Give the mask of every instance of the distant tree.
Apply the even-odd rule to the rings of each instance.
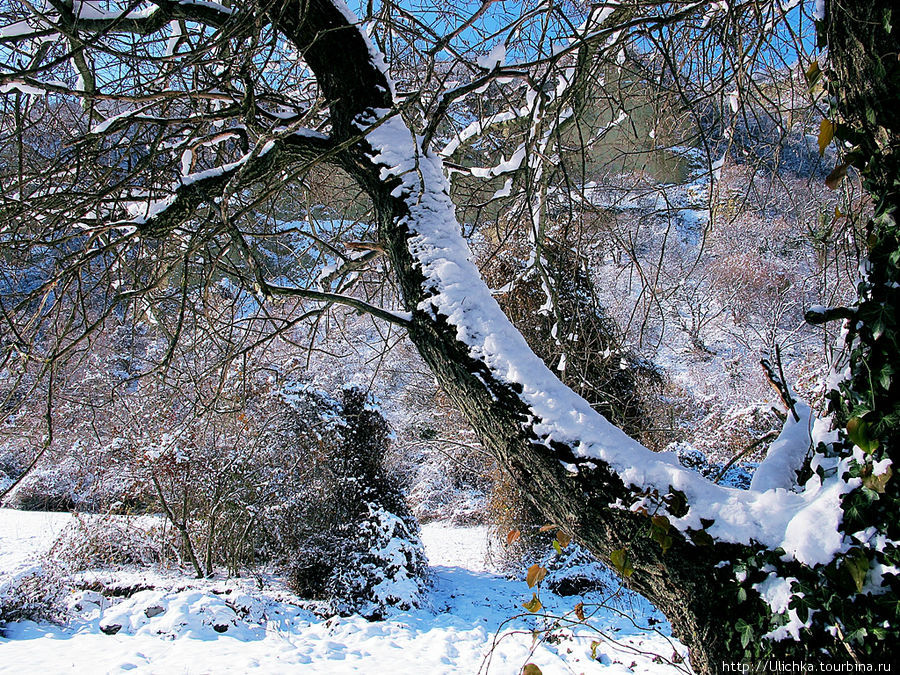
[[[341,0],[281,0],[237,5],[173,0],[116,3],[51,0],[45,7],[9,0],[3,5],[3,150],[2,360],[12,391],[41,390],[51,399],[68,360],[89,351],[93,334],[117,312],[152,321],[175,349],[188,316],[203,317],[204,297],[222,278],[255,291],[257,304],[234,322],[209,328],[228,341],[263,339],[338,303],[404,329],[438,380],[491,451],[544,514],[615,568],[668,616],[698,672],[714,672],[721,661],[765,656],[887,661],[897,634],[896,481],[890,481],[897,419],[895,307],[897,300],[897,44],[888,0],[853,9],[827,0],[818,24],[829,46],[829,65],[819,63],[837,100],[834,133],[859,147],[847,158],[860,169],[876,205],[865,277],[855,306],[818,312],[816,319],[849,318],[850,375],[833,396],[836,436],[800,405],[746,491],[722,487],[633,441],[555,377],[508,321],[475,267],[460,228],[445,169],[489,181],[474,197],[513,195],[520,225],[533,245],[533,271],[548,281],[543,255],[554,196],[562,186],[584,189],[551,172],[567,142],[582,148],[624,122],[614,95],[588,128],[589,100],[618,65],[632,69],[619,83],[653,68],[673,100],[688,103],[713,95],[741,106],[742,97],[771,95],[766,80],[754,77],[754,63],[787,58],[778,38],[797,29],[787,16],[797,2],[629,2],[585,5],[552,1],[517,4],[508,16],[490,0],[475,8],[445,6],[432,16],[393,2],[367,8],[375,29],[371,37]],[[369,230],[332,222],[320,228],[307,208],[303,224],[288,216],[292,185],[328,165],[346,173],[370,205]],[[381,307],[383,270],[388,268],[406,311],[396,312]],[[493,36],[490,51],[477,58],[463,46],[483,29]],[[487,129],[511,129],[509,150],[483,133]],[[465,110],[468,96],[493,89],[495,95]],[[713,137],[697,138],[712,159]],[[702,104],[684,108],[702,118]],[[797,471],[812,477],[798,486]]]

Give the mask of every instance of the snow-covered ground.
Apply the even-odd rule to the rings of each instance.
[[[572,612],[579,599],[541,595],[545,609],[533,617],[520,606],[532,596],[525,582],[495,575],[485,563],[486,530],[433,523],[423,527],[423,537],[432,566],[433,582],[429,606],[372,623],[359,617],[322,619],[307,609],[275,578],[217,579],[199,581],[148,570],[82,573],[77,579],[81,588],[100,580],[107,587],[139,589],[128,597],[107,597],[93,590],[72,590],[67,600],[70,611],[66,626],[26,621],[6,625],[0,638],[0,673],[117,673],[127,671],[147,673],[322,673],[381,672],[419,674],[460,673],[517,673],[528,663],[534,663],[545,673],[674,673],[676,668],[658,662],[657,654],[667,660],[685,649],[657,629],[667,626],[647,603],[633,596],[595,607],[587,601],[602,601],[602,595],[585,599],[585,613],[595,612],[585,625],[552,628],[556,617]],[[41,569],[51,545],[70,520],[67,514],[30,513],[0,509],[0,596],[13,591],[18,578]]]

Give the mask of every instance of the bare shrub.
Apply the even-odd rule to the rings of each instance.
[[[140,566],[176,561],[175,553],[178,549],[177,535],[161,518],[150,516],[82,515],[74,514],[72,521],[61,534],[50,552],[71,571],[108,567],[117,567],[133,565]]]
[[[65,612],[66,587],[63,575],[58,567],[48,562],[41,566],[20,576],[0,589],[0,636],[5,623],[25,621],[44,622],[60,622]]]

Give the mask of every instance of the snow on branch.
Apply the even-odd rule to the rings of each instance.
[[[232,9],[220,3],[207,0],[155,0],[151,2],[142,1],[123,3],[121,9],[115,10],[102,9],[101,5],[109,4],[88,0],[74,0],[70,5],[60,0],[48,0],[59,15],[55,17],[49,14],[45,15],[51,21],[55,18],[62,29],[92,32],[104,32],[104,31],[145,35],[158,32],[174,19],[188,19],[218,25],[234,13]]]
[[[142,235],[154,238],[164,237],[188,219],[202,203],[213,200],[215,191],[220,191],[228,184],[236,180],[241,184],[250,183],[261,178],[277,167],[300,161],[309,163],[321,161],[329,156],[335,146],[327,137],[313,133],[293,133],[273,139],[262,139],[252,151],[232,162],[201,171],[183,175],[177,184],[171,187],[169,196],[158,200],[131,203],[129,209],[134,216],[130,219],[116,222],[112,226],[122,228],[135,227]]]

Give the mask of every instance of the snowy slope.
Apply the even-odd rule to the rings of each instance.
[[[617,605],[644,626],[661,618],[644,602],[632,599],[598,611],[588,627],[554,631],[552,641],[542,632],[533,647],[532,629],[542,627],[543,618],[522,615],[521,603],[532,596],[525,583],[492,574],[484,565],[485,529],[452,527],[437,523],[424,526],[423,536],[433,567],[434,582],[429,608],[396,614],[384,621],[370,622],[358,617],[322,619],[300,605],[277,580],[267,579],[262,590],[254,579],[206,580],[166,577],[154,571],[115,572],[115,582],[120,585],[154,586],[125,598],[107,598],[93,591],[74,591],[68,599],[72,617],[66,627],[26,622],[6,625],[0,644],[0,673],[118,673],[128,671],[144,673],[325,673],[380,672],[419,674],[446,673],[515,673],[531,661],[547,673],[675,673],[674,667],[652,663],[654,658],[637,652],[655,652],[668,659],[683,648],[659,633],[637,630],[627,616],[618,614]],[[0,510],[0,579],[9,580],[11,572],[36,566],[68,516]],[[571,612],[578,599],[543,596],[548,614]],[[598,660],[591,659],[591,642],[600,642],[595,651]],[[110,585],[110,571],[100,576]],[[92,577],[81,576],[82,586]]]

